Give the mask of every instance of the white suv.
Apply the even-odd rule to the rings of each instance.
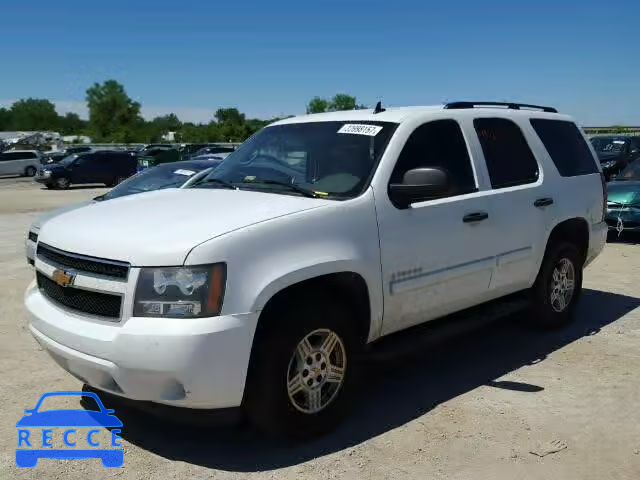
[[[518,104],[459,102],[442,106],[346,111],[290,118],[274,123],[249,139],[214,172],[191,189],[149,192],[67,212],[47,222],[39,233],[35,266],[36,280],[29,286],[25,298],[34,337],[63,368],[91,387],[131,399],[199,409],[242,409],[256,425],[270,432],[309,436],[332,427],[342,415],[354,390],[354,358],[369,344],[380,337],[516,292],[526,292],[532,301],[531,321],[545,327],[558,327],[568,323],[581,290],[583,268],[602,250],[606,236],[604,188],[600,169],[590,145],[572,119],[550,108]]]

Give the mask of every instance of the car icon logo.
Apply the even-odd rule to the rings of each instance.
[[[124,462],[124,451],[118,440],[122,422],[113,414],[114,410],[106,409],[96,393],[77,391],[61,391],[44,393],[33,409],[25,409],[25,415],[15,424],[18,428],[18,447],[15,452],[15,463],[20,468],[34,468],[40,458],[57,459],[77,459],[96,458],[100,459],[104,467],[113,468],[121,467]],[[41,405],[46,398],[60,396],[76,396],[93,398],[99,410],[69,409],[41,410]],[[101,445],[98,437],[102,430],[95,427],[107,427],[110,431],[110,441],[108,446],[117,448],[103,448],[108,445]],[[53,448],[52,436],[55,430],[65,430],[61,437],[66,448]],[[90,427],[85,436],[78,432],[78,428]],[[42,435],[38,435],[40,429],[42,429]]]

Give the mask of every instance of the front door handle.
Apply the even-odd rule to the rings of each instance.
[[[474,212],[468,214],[463,217],[463,222],[468,223],[477,222],[485,220],[488,218],[488,213],[484,212]]]
[[[548,206],[553,204],[554,202],[553,198],[547,197],[545,198],[540,198],[534,201],[534,206],[537,207],[543,207]]]

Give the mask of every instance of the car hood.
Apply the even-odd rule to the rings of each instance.
[[[49,220],[57,216],[62,214],[79,208],[90,204],[94,203],[93,199],[75,204],[67,205],[67,206],[52,210],[40,216],[31,224],[30,231],[38,232],[41,228],[44,223]]]
[[[163,266],[183,264],[190,250],[199,244],[213,238],[239,229],[275,218],[331,204],[333,201],[320,199],[242,190],[210,189],[167,189],[128,196],[94,204],[66,212],[47,221],[40,231],[39,241],[65,251],[102,258],[129,262],[134,266]]]

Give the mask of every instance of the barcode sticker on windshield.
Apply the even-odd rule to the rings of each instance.
[[[179,169],[175,171],[174,170],[174,174],[187,176],[191,176],[195,174],[195,172],[191,170]]]
[[[361,124],[344,124],[338,131],[337,133],[350,134],[354,134],[370,136],[374,136],[378,134],[382,130],[382,126],[375,125]]]

